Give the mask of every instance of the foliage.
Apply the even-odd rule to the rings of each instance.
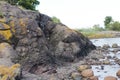
[[[116,21],[112,23],[111,22],[109,29],[112,30],[116,31],[120,31],[120,22]]]
[[[60,19],[56,18],[58,17],[53,16],[52,19],[53,22],[56,23],[61,23]]]
[[[91,28],[95,31],[103,31],[105,29],[99,26],[101,25],[97,24],[95,25]]]
[[[113,20],[111,16],[106,16],[105,19],[104,24],[106,29],[110,28],[109,27],[109,25]]]
[[[37,0],[4,0],[13,5],[19,5],[25,8],[26,9],[35,10],[35,7],[41,3]]]
[[[35,8],[38,4],[39,6],[39,1],[37,0],[19,0],[18,2],[18,6],[19,5],[27,9],[34,10],[35,10]]]
[[[104,38],[113,37],[113,35],[111,34],[104,33],[105,29],[101,27],[97,24],[98,25],[95,25],[91,28],[87,28],[79,29],[78,31],[80,32],[87,37],[91,39],[92,38]],[[101,31],[102,31],[102,32],[101,33]]]
[[[96,38],[107,38],[115,36],[113,34],[105,33],[104,32],[105,30],[103,28],[99,30],[98,29],[90,28],[86,28],[88,29],[83,29],[77,30],[80,32],[85,36],[91,39]],[[101,31],[102,31],[102,32],[101,33]]]

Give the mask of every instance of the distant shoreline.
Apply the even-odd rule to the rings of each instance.
[[[92,32],[90,31],[91,32],[87,31],[83,32],[85,31],[78,31],[80,32],[85,36],[89,38],[89,39],[93,39],[104,38],[113,38],[120,37],[120,31],[94,31]]]

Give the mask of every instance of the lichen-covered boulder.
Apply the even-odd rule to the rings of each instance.
[[[34,72],[37,70],[38,70],[38,66],[43,65],[54,64],[54,63],[58,64],[65,61],[65,62],[68,61],[68,62],[73,61],[77,58],[81,56],[83,57],[84,56],[88,54],[91,50],[95,49],[95,47],[89,39],[82,35],[82,34],[70,29],[66,26],[61,23],[62,24],[56,24],[52,21],[50,17],[47,16],[36,11],[24,10],[20,8],[15,6],[11,6],[11,5],[5,2],[2,2],[2,4],[0,4],[0,10],[2,13],[3,17],[0,17],[1,18],[0,23],[0,40],[2,42],[6,42],[12,45],[17,54],[16,56],[13,56],[14,58],[13,62],[16,63],[20,63],[22,67],[25,71]],[[4,32],[1,31],[2,30],[4,30]]]
[[[16,52],[10,44],[3,42],[5,43],[0,43],[0,65],[10,66],[14,64],[12,61],[12,59],[18,54]]]

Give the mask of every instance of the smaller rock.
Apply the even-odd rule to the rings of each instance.
[[[89,80],[89,78],[82,78],[82,80]]]
[[[118,70],[116,74],[116,77],[117,75],[120,79],[120,70]]]
[[[90,80],[99,80],[97,76],[93,76],[88,79]]]
[[[120,48],[115,48],[115,50],[114,48],[112,52],[117,53],[119,50],[120,52]]]
[[[5,43],[0,43],[0,58],[10,58],[13,53],[14,50],[13,50],[12,46],[7,43],[3,42]],[[15,53],[14,52],[14,54],[15,54]]]
[[[101,66],[101,70],[104,70],[104,66],[102,64]]]
[[[72,79],[75,80],[82,80],[82,78],[80,74],[81,73],[75,72],[74,71],[71,75]]]
[[[80,72],[86,69],[91,69],[91,66],[89,65],[81,65],[77,68],[79,72]]]
[[[23,78],[20,80],[42,80],[44,79],[40,79],[42,78],[38,76],[37,75],[26,72],[23,71]]]
[[[118,48],[118,44],[114,43],[112,46],[112,48]]]
[[[82,76],[85,77],[89,77],[94,76],[94,74],[92,70],[93,69],[85,69],[87,70],[83,70],[81,73]]]
[[[108,44],[104,44],[102,48],[105,49],[111,48],[110,47]]]
[[[107,76],[103,79],[106,80],[117,80],[117,78],[112,76]]]
[[[105,60],[104,59],[103,64],[107,65],[111,63],[110,62],[109,60]]]

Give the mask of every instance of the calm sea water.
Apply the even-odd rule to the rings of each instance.
[[[104,66],[104,70],[101,70],[101,65],[92,65],[92,68],[94,72],[94,75],[99,77],[99,80],[104,80],[104,77],[107,76],[113,76],[117,77],[116,74],[117,71],[120,70],[120,65],[116,64],[112,65],[102,65]],[[117,43],[120,47],[120,38],[103,38],[101,39],[91,39],[91,41],[92,41],[94,45],[99,46],[103,46],[105,44],[110,44],[108,45],[112,46],[112,44]],[[111,54],[110,52],[111,57],[115,56],[119,58],[120,60],[120,50],[119,52],[115,54],[111,52]],[[120,78],[117,79],[120,80]],[[112,61],[114,61],[113,59]]]
[[[110,46],[115,43],[117,43],[120,47],[120,38],[104,38],[100,39],[91,39],[91,41],[92,41],[94,45],[99,46],[101,46],[105,44],[109,44]]]

